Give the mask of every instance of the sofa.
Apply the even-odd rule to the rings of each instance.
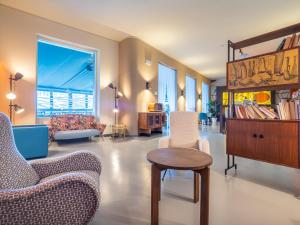
[[[94,154],[85,151],[77,152],[55,158],[33,160],[29,162],[24,159],[17,149],[15,143],[11,124],[7,116],[0,112],[0,212],[0,224],[11,225],[47,225],[54,224],[61,225],[66,224],[79,225],[88,224],[93,217],[100,203],[100,184],[101,164],[98,158]],[[30,140],[37,140],[33,136]]]
[[[101,123],[97,123],[95,117],[91,115],[89,115],[65,114],[67,115],[53,116],[51,117],[48,125],[49,127],[49,137],[51,141],[70,140],[72,139],[87,138],[98,136],[103,138],[103,133],[107,125]]]
[[[48,127],[45,125],[28,125],[24,126],[13,126],[13,132],[16,145],[16,146],[18,150],[25,159],[29,159],[47,157],[48,153]]]

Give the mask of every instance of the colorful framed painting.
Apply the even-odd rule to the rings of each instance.
[[[271,87],[282,86],[294,85],[299,84],[299,54],[300,48],[299,47],[295,48],[271,53],[231,62],[227,63],[227,84],[228,90],[235,90],[255,88]]]

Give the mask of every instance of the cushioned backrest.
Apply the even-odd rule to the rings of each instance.
[[[197,147],[199,135],[198,124],[198,114],[193,112],[171,112],[170,119],[170,144],[173,148],[174,147],[198,148]]]
[[[4,113],[0,113],[0,189],[14,189],[26,187],[34,185],[39,181],[39,177],[35,171],[22,156],[19,152],[16,147],[12,130],[11,124],[8,118]],[[34,137],[32,137],[32,141],[34,141]]]

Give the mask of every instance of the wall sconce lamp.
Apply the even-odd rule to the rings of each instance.
[[[198,99],[201,100],[202,98],[202,94],[198,94]]]
[[[118,91],[118,90],[117,86],[114,86],[113,83],[110,83],[108,87],[114,90],[114,107],[113,112],[115,115],[114,114],[114,118],[115,116],[114,121],[115,126],[117,122],[117,113],[119,112],[118,103],[118,99],[122,97],[123,97],[123,96],[122,92]]]
[[[145,64],[149,66],[151,66],[152,62],[151,57],[152,59],[151,54],[151,49],[146,48],[145,51]]]
[[[181,89],[180,94],[182,96],[184,96],[184,89]]]
[[[146,90],[151,90],[151,85],[149,81],[146,81]]]
[[[8,94],[6,94],[6,98],[10,101],[9,106],[9,112],[11,122],[12,120],[13,114],[12,116],[13,110],[18,114],[23,112],[25,110],[22,107],[15,104],[13,104],[13,100],[16,99],[16,94],[14,92],[14,82],[15,82],[23,78],[23,74],[19,73],[16,73],[14,77],[12,76],[14,75],[10,75],[9,79],[10,85],[10,90]]]
[[[12,109],[18,114],[19,114],[23,112],[24,112],[24,108],[23,108],[20,106],[16,104],[12,104],[14,105],[9,105],[11,111]]]
[[[119,111],[119,109],[118,108],[114,108],[113,111],[114,113],[118,113]]]
[[[151,59],[147,59],[146,57],[145,62],[145,64],[149,66],[151,66],[152,62],[151,63]]]

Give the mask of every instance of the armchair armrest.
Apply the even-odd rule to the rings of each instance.
[[[0,212],[3,212],[5,216],[0,217],[0,224],[86,224],[91,219],[99,205],[100,198],[98,189],[95,182],[86,175],[74,172],[76,173],[70,173],[30,187],[12,190],[0,190]],[[79,211],[81,213],[75,213]]]
[[[199,138],[198,142],[198,146],[199,150],[204,152],[210,155],[210,150],[209,141],[205,138]]]
[[[35,170],[38,174],[40,178],[44,178],[55,174],[80,170],[89,170],[94,171],[100,174],[101,174],[101,163],[97,157],[93,154],[89,152],[80,151],[82,152],[77,152],[73,153],[63,156],[55,158],[43,159],[38,160],[34,160],[30,162],[31,165]]]
[[[158,147],[161,148],[168,148],[169,146],[170,141],[170,137],[163,137],[159,139]]]
[[[54,137],[56,130],[51,124],[47,124],[48,128],[48,137],[49,141],[53,141],[54,139]]]

